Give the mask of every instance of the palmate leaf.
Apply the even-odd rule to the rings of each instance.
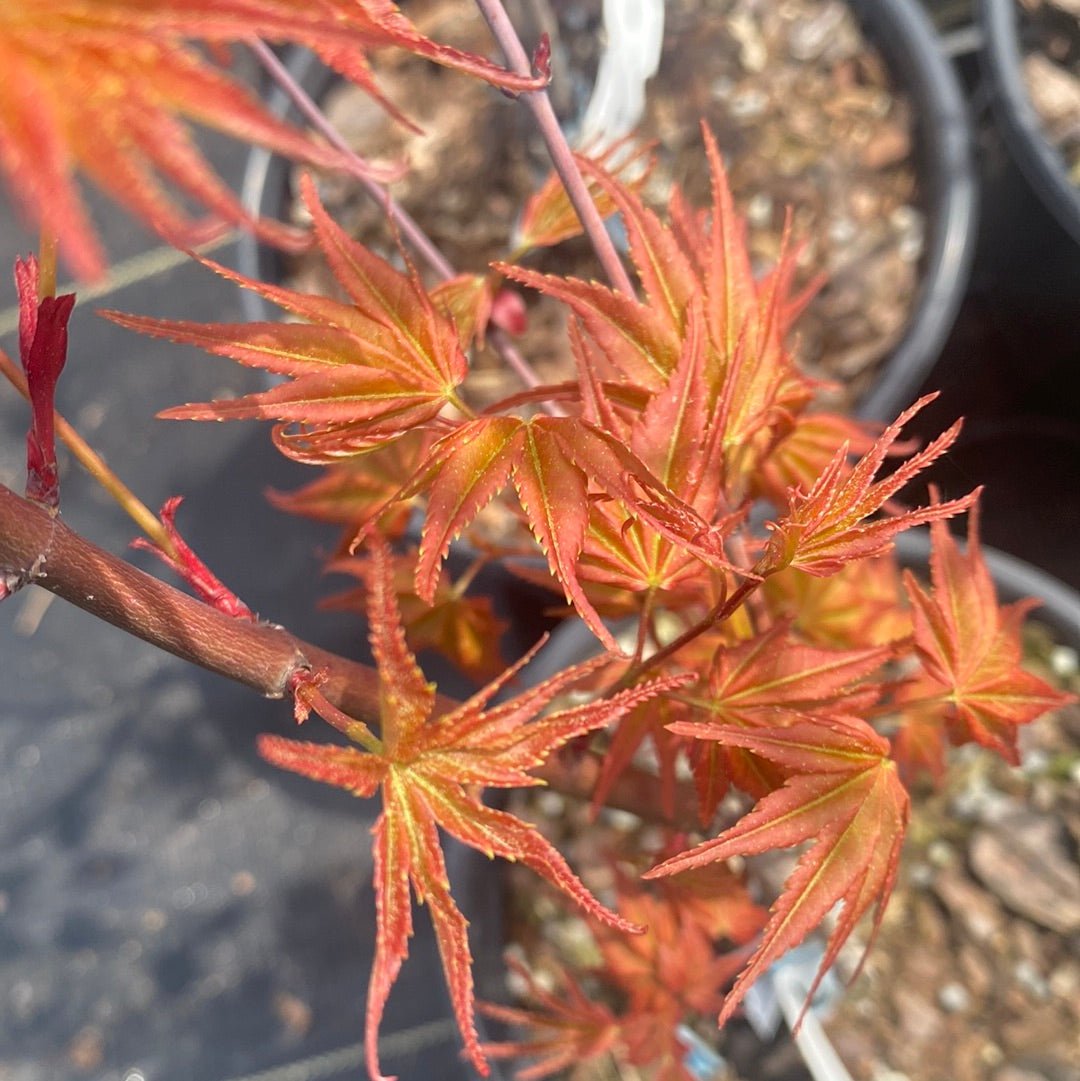
[[[546,991],[527,969],[511,960],[510,967],[524,981],[529,1009],[482,1005],[483,1013],[526,1030],[525,1039],[485,1047],[495,1057],[536,1059],[514,1076],[536,1080],[610,1053],[620,1063],[640,1067],[649,1078],[694,1081],[697,1076],[690,1067],[682,1026],[719,1009],[723,993],[746,958],[746,949],[723,953],[716,942],[735,926],[738,934],[749,939],[764,921],[764,912],[751,904],[745,890],[724,868],[693,876],[698,893],[690,893],[664,881],[657,895],[641,890],[619,873],[617,887],[619,912],[648,927],[644,935],[629,937],[601,925],[591,928],[603,963],[589,974],[605,988],[605,997],[619,1003],[616,1012],[587,998],[581,986],[561,964],[554,967],[557,992]]]
[[[901,701],[914,702],[898,742],[908,764],[941,774],[944,745],[941,724],[954,744],[975,741],[998,752],[1013,765],[1019,764],[1016,729],[1072,699],[1022,667],[1023,653],[1020,631],[1025,616],[1039,601],[1029,600],[999,608],[995,587],[980,550],[977,509],[971,513],[967,550],[963,553],[942,522],[932,525],[931,590],[926,591],[909,571],[903,581],[912,603],[916,651],[924,670],[903,690]]]
[[[751,728],[788,726],[810,715],[820,719],[857,712],[876,703],[880,689],[875,685],[860,682],[878,670],[895,653],[889,646],[854,650],[820,649],[797,640],[787,623],[780,623],[769,630],[737,645],[721,645],[714,657],[705,693],[683,695],[683,699],[709,718],[702,722],[682,721],[671,727],[673,732],[702,741],[692,745],[692,761],[698,789],[702,821],[709,822],[730,782],[758,799],[778,787],[785,773],[746,748],[716,744],[713,733],[719,726],[736,725]]]
[[[795,253],[787,248],[778,267],[759,281],[754,278],[744,240],[744,226],[735,211],[719,152],[710,132],[704,132],[713,183],[711,212],[699,215],[687,210],[676,189],[669,204],[669,224],[644,205],[637,193],[595,163],[582,161],[583,171],[617,209],[626,228],[633,263],[645,295],[642,299],[615,292],[600,284],[542,274],[516,266],[497,264],[498,271],[561,301],[575,314],[596,348],[590,364],[599,379],[612,381],[625,390],[660,398],[678,376],[690,348],[695,353],[692,394],[671,395],[679,401],[692,403],[706,421],[701,449],[709,448],[701,474],[735,501],[741,501],[759,458],[770,450],[776,431],[810,400],[811,384],[799,375],[783,343],[791,322],[807,298],[790,296]]]
[[[807,413],[798,417],[789,433],[779,440],[753,476],[755,490],[778,507],[785,508],[791,489],[806,491],[829,465],[841,445],[846,445],[851,455],[862,455],[871,450],[874,441],[870,425],[841,415],[826,413]],[[895,445],[892,453],[900,453]]]
[[[61,239],[63,255],[79,278],[97,278],[104,272],[105,258],[77,188],[75,175],[82,173],[171,243],[188,248],[219,233],[223,222],[256,227],[265,240],[296,246],[303,234],[274,222],[254,221],[193,145],[188,120],[313,165],[340,167],[343,155],[274,119],[242,85],[207,61],[191,42],[219,45],[246,41],[257,35],[275,41],[307,44],[344,75],[378,94],[363,48],[393,44],[515,90],[534,89],[545,80],[514,75],[489,62],[426,40],[388,0],[5,0],[0,7],[0,63],[6,75],[0,87],[0,168],[27,216]],[[213,219],[195,223],[166,192],[164,179],[211,212]]]
[[[260,740],[260,753],[280,766],[368,797],[381,789],[383,810],[375,826],[374,869],[377,924],[376,953],[369,987],[365,1043],[368,1068],[374,1078],[380,1077],[377,1049],[378,1028],[390,990],[407,954],[412,928],[409,891],[429,907],[456,1016],[469,1058],[481,1073],[488,1073],[474,1027],[473,989],[465,920],[451,897],[438,832],[439,828],[488,855],[519,861],[542,875],[600,921],[632,933],[640,929],[603,907],[579,881],[556,850],[532,826],[481,803],[475,788],[532,786],[541,783],[530,773],[557,749],[578,736],[613,723],[642,702],[686,682],[679,677],[654,680],[605,699],[535,719],[558,694],[605,661],[604,657],[566,670],[500,705],[488,708],[491,698],[512,679],[528,656],[451,713],[433,718],[434,687],[426,682],[407,646],[395,600],[389,552],[380,540],[373,545],[367,604],[371,641],[380,677],[381,737],[377,739],[365,725],[340,713],[309,683],[298,691],[298,708],[311,708],[368,749],[331,747],[266,736]]]
[[[396,46],[440,65],[473,76],[512,93],[542,89],[550,79],[543,70],[534,75],[521,75],[506,69],[481,56],[438,43],[422,35],[392,0],[199,0],[199,6],[212,12],[224,10],[272,40],[285,40],[306,44],[319,54],[325,62],[346,77],[366,87],[374,82],[357,47]],[[129,5],[145,6],[148,0],[121,0]],[[181,8],[195,6],[184,0]],[[537,68],[542,67],[537,49]]]
[[[346,552],[369,522],[377,522],[381,533],[393,538],[404,532],[410,512],[409,504],[397,499],[398,492],[414,473],[434,438],[433,434],[420,428],[362,455],[349,458],[322,471],[317,479],[299,489],[288,492],[268,491],[267,496],[274,505],[287,512],[346,526],[339,552]]]
[[[520,253],[540,247],[552,246],[582,234],[583,227],[557,172],[553,170],[541,186],[524,204],[516,232],[516,247]],[[640,190],[648,180],[654,164],[646,144],[631,148],[626,140],[620,140],[596,155],[585,153],[577,155],[579,162],[593,160],[599,165],[608,169],[632,190]],[[589,193],[602,218],[614,213],[615,206],[609,195],[594,181],[587,181]]]
[[[313,323],[200,324],[105,312],[115,323],[157,337],[201,346],[208,351],[291,379],[269,390],[228,400],[179,406],[161,413],[165,418],[194,420],[267,419],[302,425],[307,441],[328,433],[337,444],[351,441],[352,452],[389,441],[435,418],[447,403],[455,401],[455,389],[465,377],[467,364],[451,320],[436,310],[415,274],[403,274],[345,235],[323,210],[309,176],[300,185],[314,223],[317,243],[352,303],[344,303],[261,284],[210,263],[214,270]]]
[[[619,1016],[621,1058],[663,1081],[695,1081],[695,1075],[685,1064],[688,1049],[679,1029],[692,1017],[716,1012],[722,1000],[722,994],[745,960],[745,951],[718,953],[709,934],[680,907],[640,889],[619,888],[619,910],[647,927],[645,934],[631,938],[599,926],[593,931],[604,960],[603,976],[612,982],[624,1004]]]
[[[763,584],[762,593],[770,612],[777,618],[790,619],[802,637],[810,643],[830,648],[855,649],[894,642],[911,634],[911,620],[908,608],[903,604],[900,572],[894,553],[889,553],[849,563],[834,575],[824,578],[806,574],[796,568],[788,568],[768,577]]]
[[[834,718],[820,723],[808,720],[782,728],[747,729],[716,725],[706,736],[699,725],[696,735],[750,750],[782,767],[790,775],[784,786],[762,799],[748,815],[726,832],[651,869],[645,878],[661,877],[720,861],[813,841],[789,877],[763,931],[761,944],[737,979],[718,1016],[721,1025],[728,1020],[752,983],[782,954],[802,941],[840,900],[844,903],[808,997],[812,998],[818,983],[863,914],[876,903],[875,932],[896,877],[899,853],[908,818],[909,798],[888,755],[889,744],[860,719]]]
[[[415,550],[394,557],[393,572],[395,594],[409,644],[413,650],[435,649],[471,677],[479,681],[495,678],[507,667],[497,646],[508,625],[496,615],[490,597],[482,594],[469,595],[465,592],[482,564],[482,558],[476,561],[454,582],[442,578],[430,605],[416,596],[414,589]],[[366,586],[330,596],[319,604],[322,609],[365,611],[367,596]],[[327,572],[349,575],[366,581],[369,573],[366,558],[354,556],[330,561]]]
[[[253,224],[251,218],[193,145],[186,118],[306,162],[334,167],[342,156],[272,118],[246,89],[209,63],[177,34],[153,23],[155,9],[180,11],[180,3],[141,4],[145,12],[129,16],[132,5],[100,0],[6,0],[0,7],[0,62],[6,75],[0,85],[0,164],[13,195],[30,218],[61,239],[63,255],[78,277],[92,279],[104,273],[105,258],[74,181],[80,171],[170,242],[187,248],[213,237],[224,222]],[[213,213],[215,220],[195,222],[167,195],[159,178],[167,179]],[[299,241],[299,233],[265,221],[260,226],[261,235],[278,243]],[[251,35],[251,23],[233,25],[233,40]]]
[[[524,982],[529,1000],[536,1004],[530,1008],[515,1008],[484,1002],[480,1007],[483,1014],[503,1023],[528,1030],[527,1039],[483,1045],[485,1054],[494,1059],[535,1059],[529,1066],[515,1070],[516,1081],[537,1081],[611,1052],[619,1039],[619,1025],[611,1011],[604,1005],[591,1000],[571,973],[560,967],[561,985],[556,993],[546,990],[523,965],[508,957],[508,968]]]
[[[594,934],[604,959],[604,973],[625,993],[630,1013],[667,1013],[669,1004],[679,1007],[675,1012],[712,1013],[720,1007],[723,990],[737,974],[743,959],[717,954],[712,948],[712,937],[690,912],[667,898],[625,884],[618,890],[619,912],[648,930],[639,936],[627,936],[604,926],[595,927]]]
[[[767,921],[767,911],[752,900],[744,880],[724,864],[712,864],[656,880],[657,893],[670,905],[682,912],[714,939],[724,939],[739,946],[750,942]],[[673,855],[679,848],[668,845]]]
[[[416,592],[429,601],[451,542],[503,488],[512,483],[533,534],[572,605],[609,650],[618,647],[581,585],[578,562],[583,550],[593,492],[622,502],[630,512],[710,563],[723,563],[722,543],[710,536],[707,523],[653,477],[641,461],[611,434],[579,418],[536,416],[527,421],[498,415],[465,422],[437,443],[402,497],[428,493],[428,506],[417,565]]]
[[[710,674],[707,700],[703,702],[717,724],[774,725],[796,719],[797,714],[811,712],[819,718],[823,711],[851,713],[856,697],[862,698],[867,691],[857,683],[878,670],[893,653],[890,647],[849,650],[822,649],[800,642],[792,633],[789,625],[781,623],[750,640],[718,649]]]
[[[875,482],[874,478],[907,421],[938,395],[932,394],[918,400],[885,429],[869,451],[850,469],[847,464],[848,446],[841,447],[807,492],[790,492],[786,517],[771,525],[773,536],[768,549],[756,570],[765,576],[791,566],[810,574],[825,576],[833,574],[853,560],[879,555],[889,550],[895,534],[919,524],[946,519],[972,506],[979,496],[977,490],[961,498],[867,521],[914,477],[948,450],[960,433],[959,421],[887,476]]]
[[[701,382],[704,336],[699,306],[693,303],[687,313],[687,329],[681,355],[666,384],[625,420],[613,403],[607,387],[595,376],[596,347],[576,323],[570,323],[570,343],[577,365],[585,419],[625,443],[662,486],[704,522],[715,541],[723,540],[741,520],[741,513],[728,514],[723,492],[723,448],[718,425],[710,423],[707,393]],[[650,593],[655,602],[676,610],[702,602],[719,587],[716,570],[725,565],[714,558],[703,558],[683,531],[666,531],[637,518],[617,499],[593,502],[578,571],[584,581],[608,591],[619,590],[634,601],[630,610],[638,612],[642,594]],[[585,587],[591,597],[599,591]]]

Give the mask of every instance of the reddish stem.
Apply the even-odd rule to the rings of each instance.
[[[523,92],[520,96],[536,122],[554,165],[597,256],[613,288],[628,295],[634,295],[633,285],[590,194],[561,128],[546,90]],[[500,0],[475,0],[505,56],[508,67],[517,74],[528,75],[532,73],[532,64],[507,12]]]
[[[440,279],[445,280],[455,277],[455,269],[412,217],[389,194],[385,187],[372,177],[372,167],[355,151],[293,76],[269,46],[259,39],[254,39],[249,43],[256,56],[272,77],[287,93],[301,112],[322,135],[352,163],[352,173],[370,195],[380,203],[410,244]]]
[[[352,174],[372,197],[378,202],[409,244],[440,280],[449,280],[457,275],[457,271],[415,220],[372,175],[371,167],[348,143],[338,130],[296,80],[270,47],[256,38],[249,45],[271,76],[288,94],[303,114],[320,133],[353,164]],[[541,381],[526,359],[513,344],[508,335],[496,329],[489,334],[489,342],[506,363],[529,388],[541,385]],[[554,407],[544,404],[549,412],[558,412]]]

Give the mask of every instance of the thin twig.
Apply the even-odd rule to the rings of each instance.
[[[352,173],[373,199],[377,201],[408,243],[439,279],[445,281],[458,276],[455,268],[416,221],[372,175],[371,166],[352,147],[316,103],[299,84],[273,51],[264,42],[256,39],[250,43],[254,53],[274,80],[281,86],[316,129],[352,163]],[[506,333],[495,327],[489,335],[490,344],[511,370],[530,388],[542,385],[542,381],[528,361],[514,345]],[[555,414],[561,411],[547,403],[542,403],[542,407]]]
[[[317,104],[299,84],[271,48],[258,38],[250,43],[256,56],[271,76],[285,91],[316,130],[344,155],[351,164],[353,174],[373,198],[379,202],[407,240],[438,278],[446,281],[456,276],[455,269],[409,213],[392,198],[386,188],[373,178],[370,164],[355,151]]]
[[[521,93],[521,98],[534,117],[550,156],[590,242],[613,288],[628,295],[634,295],[633,285],[591,196],[560,126],[546,89]],[[508,67],[517,74],[530,74],[533,66],[501,0],[475,0],[505,56]]]

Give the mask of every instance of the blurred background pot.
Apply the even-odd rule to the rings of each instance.
[[[1051,141],[1048,127],[1055,122],[1038,111],[1032,93],[1032,80],[1039,80],[1036,90],[1045,98],[1057,81],[1053,63],[1038,53],[1038,47],[1027,31],[1031,14],[1016,0],[979,0],[978,14],[984,42],[980,58],[990,85],[995,115],[1006,138],[1010,150],[1026,179],[1061,225],[1080,244],[1080,191],[1075,163],[1071,168],[1060,148]],[[1071,129],[1070,140],[1075,147],[1080,136],[1076,126],[1080,123],[1080,80],[1073,74],[1071,90],[1071,117],[1067,115],[1069,102],[1063,101],[1066,111],[1060,118],[1061,124]],[[1057,16],[1065,23],[1076,23],[1076,13],[1063,10]],[[1080,38],[1080,25],[1072,29],[1073,40]],[[1074,54],[1070,59],[1075,71],[1079,59]],[[1060,74],[1069,79],[1063,68]],[[1065,96],[1071,88],[1064,86]]]
[[[911,129],[896,151],[897,133],[886,128],[872,153],[876,158],[896,152],[910,157],[917,190],[917,212],[901,205],[909,236],[899,244],[919,263],[907,312],[893,329],[881,332],[880,343],[853,346],[838,364],[862,365],[858,353],[884,354],[876,374],[855,374],[851,386],[861,416],[890,419],[908,403],[936,360],[951,327],[966,286],[976,225],[977,193],[971,158],[969,121],[958,83],[928,20],[915,0],[854,0],[846,6],[837,0],[815,1],[816,23],[803,31],[796,49],[820,49],[821,44],[805,44],[837,18],[881,54],[905,113],[910,113]],[[570,132],[579,129],[588,109],[601,37],[599,4],[565,4],[554,1],[544,7],[557,30],[554,55],[556,100]],[[257,150],[249,158],[243,193],[248,207],[270,216],[287,216],[293,199],[290,165]],[[239,254],[244,273],[279,282],[287,265],[280,255],[245,237]],[[336,80],[309,55],[296,52],[288,58],[294,75],[316,100],[322,100]],[[651,138],[650,99],[661,112],[669,106],[659,96],[671,80],[661,56],[659,75],[645,85],[646,119],[642,132]],[[778,233],[787,197],[785,187],[776,199],[764,193],[750,209],[764,210],[770,228]],[[859,226],[844,219],[813,226],[822,234],[833,227],[837,252],[845,248],[839,233]],[[881,105],[880,98],[857,84],[851,97],[870,114]],[[716,117],[707,115],[731,156],[733,176],[741,170],[738,139],[729,147]],[[276,112],[298,119],[287,96],[275,88],[270,99]],[[818,174],[830,173],[828,143],[813,150]],[[249,295],[247,308],[253,318],[274,317],[261,301]],[[837,321],[827,313],[805,332],[809,339]],[[667,16],[669,36],[680,33],[680,15],[672,8]],[[728,3],[703,16],[721,26]],[[533,149],[535,179],[542,177],[543,157]],[[583,57],[570,56],[578,40],[590,44]],[[706,68],[701,79],[703,85],[724,80]],[[668,152],[661,141],[657,151],[663,173]],[[697,116],[679,124],[696,134]],[[525,122],[520,122],[523,139],[535,139]],[[809,171],[798,183],[813,184],[814,174]],[[747,200],[758,194],[749,182],[745,192]],[[667,91],[669,100],[683,95],[679,88]],[[849,283],[862,277],[857,269],[848,273]],[[829,376],[827,368],[815,364],[814,371]],[[535,33],[549,25],[539,18]],[[863,65],[874,71],[879,59]],[[560,269],[549,261],[544,270]],[[514,103],[497,102],[511,110]]]

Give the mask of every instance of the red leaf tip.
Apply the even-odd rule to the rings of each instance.
[[[75,294],[38,298],[39,270],[37,260],[30,255],[26,260],[16,258],[14,271],[19,303],[19,346],[20,360],[26,376],[31,408],[31,424],[27,436],[27,498],[55,509],[59,502],[59,480],[55,446],[54,405],[56,385],[67,358],[68,324],[75,301]]]
[[[166,500],[159,512],[159,517],[170,546],[168,550],[151,540],[139,537],[132,541],[132,547],[152,552],[184,580],[204,602],[231,617],[256,622],[258,617],[234,593],[220,581],[181,536],[175,524],[175,517],[183,498],[175,495]]]

